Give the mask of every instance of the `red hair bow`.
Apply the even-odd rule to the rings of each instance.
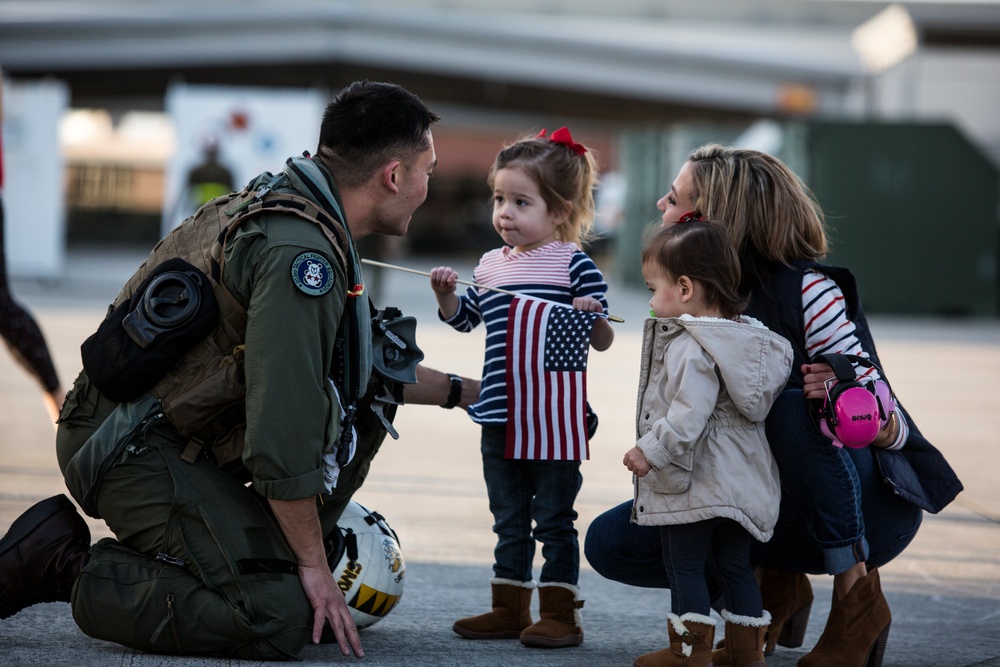
[[[583,145],[573,141],[569,130],[565,126],[553,132],[548,138],[551,141],[558,144],[564,145],[578,155],[582,156],[588,151]],[[546,130],[543,128],[537,136],[540,138],[545,138]]]
[[[684,214],[679,218],[678,223],[684,223],[694,221],[702,221],[702,217],[700,212],[696,211],[692,211]]]

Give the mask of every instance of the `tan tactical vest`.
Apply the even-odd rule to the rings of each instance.
[[[243,370],[243,355],[246,327],[246,310],[226,288],[222,279],[224,267],[223,250],[228,240],[241,224],[259,214],[272,213],[292,215],[320,226],[346,274],[349,260],[344,250],[351,241],[342,225],[308,199],[296,195],[268,193],[257,201],[254,192],[244,190],[210,201],[159,242],[150,255],[120,291],[113,304],[117,306],[129,299],[154,268],[167,259],[179,256],[205,273],[211,280],[219,310],[219,319],[213,333],[195,345],[172,370],[155,385],[150,393],[160,399],[164,415],[179,433],[191,439],[193,454],[201,447],[208,449],[220,467],[229,469],[239,466],[245,435],[245,380]]]

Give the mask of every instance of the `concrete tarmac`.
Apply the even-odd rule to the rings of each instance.
[[[386,618],[361,633],[366,658],[343,657],[335,646],[307,646],[300,657],[304,665],[360,663],[371,666],[629,666],[637,655],[665,647],[668,592],[624,586],[601,578],[581,557],[584,645],[568,649],[529,649],[514,641],[469,641],[451,631],[453,620],[489,609],[493,538],[478,448],[478,429],[462,411],[411,405],[401,410],[396,422],[401,438],[385,444],[356,500],[384,515],[399,535],[406,564],[404,598]],[[872,324],[882,360],[896,391],[927,437],[944,453],[965,484],[965,491],[939,515],[925,515],[923,526],[905,553],[879,571],[893,618],[884,667],[1000,666],[1000,355],[1000,321],[873,317]],[[646,292],[613,287],[609,296],[612,312],[624,318],[610,351],[590,354],[589,397],[601,420],[577,504],[581,540],[594,516],[631,497],[631,480],[620,459],[634,441],[634,415],[641,324],[648,311]],[[71,251],[62,278],[50,282],[15,281],[14,295],[32,310],[44,331],[66,389],[80,369],[79,346],[100,322],[110,301],[147,251],[97,249]],[[52,433],[35,383],[5,353],[0,355],[0,534],[32,503],[65,490],[55,459]],[[251,661],[149,655],[85,636],[75,627],[68,603],[34,605],[0,624],[0,665],[127,665],[135,667],[249,667]],[[460,334],[439,323],[427,278],[384,269],[368,278],[382,304],[397,305],[421,322],[416,336],[429,366],[478,377],[484,332]],[[831,577],[811,576],[816,597],[804,645],[798,649],[779,648],[766,664],[790,667],[815,644],[830,609]],[[396,258],[397,263],[426,271],[436,262],[421,258]],[[472,259],[438,261],[452,264],[468,280]],[[88,520],[95,540],[109,534],[101,522]]]

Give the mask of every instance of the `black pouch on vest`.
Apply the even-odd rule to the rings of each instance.
[[[192,346],[212,332],[218,320],[218,308],[210,280],[203,272],[181,258],[172,258],[158,265],[139,286],[131,298],[112,310],[94,333],[81,346],[83,366],[92,383],[107,397],[121,403],[132,401],[154,386],[169,370],[175,366]]]

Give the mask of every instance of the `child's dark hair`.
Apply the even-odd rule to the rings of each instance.
[[[537,184],[548,211],[553,212],[569,206],[567,221],[556,227],[556,236],[559,240],[582,245],[593,237],[595,206],[593,192],[597,185],[596,162],[590,149],[581,155],[566,145],[541,136],[526,136],[501,150],[489,172],[488,184],[492,191],[495,186],[495,179],[497,171],[507,168],[517,168],[522,170]]]
[[[683,275],[703,285],[707,305],[719,310],[724,318],[733,319],[743,311],[747,300],[740,297],[738,290],[741,275],[739,259],[734,246],[723,224],[707,221],[694,220],[670,225],[658,231],[647,240],[642,251],[642,265],[654,267],[675,280]]]

